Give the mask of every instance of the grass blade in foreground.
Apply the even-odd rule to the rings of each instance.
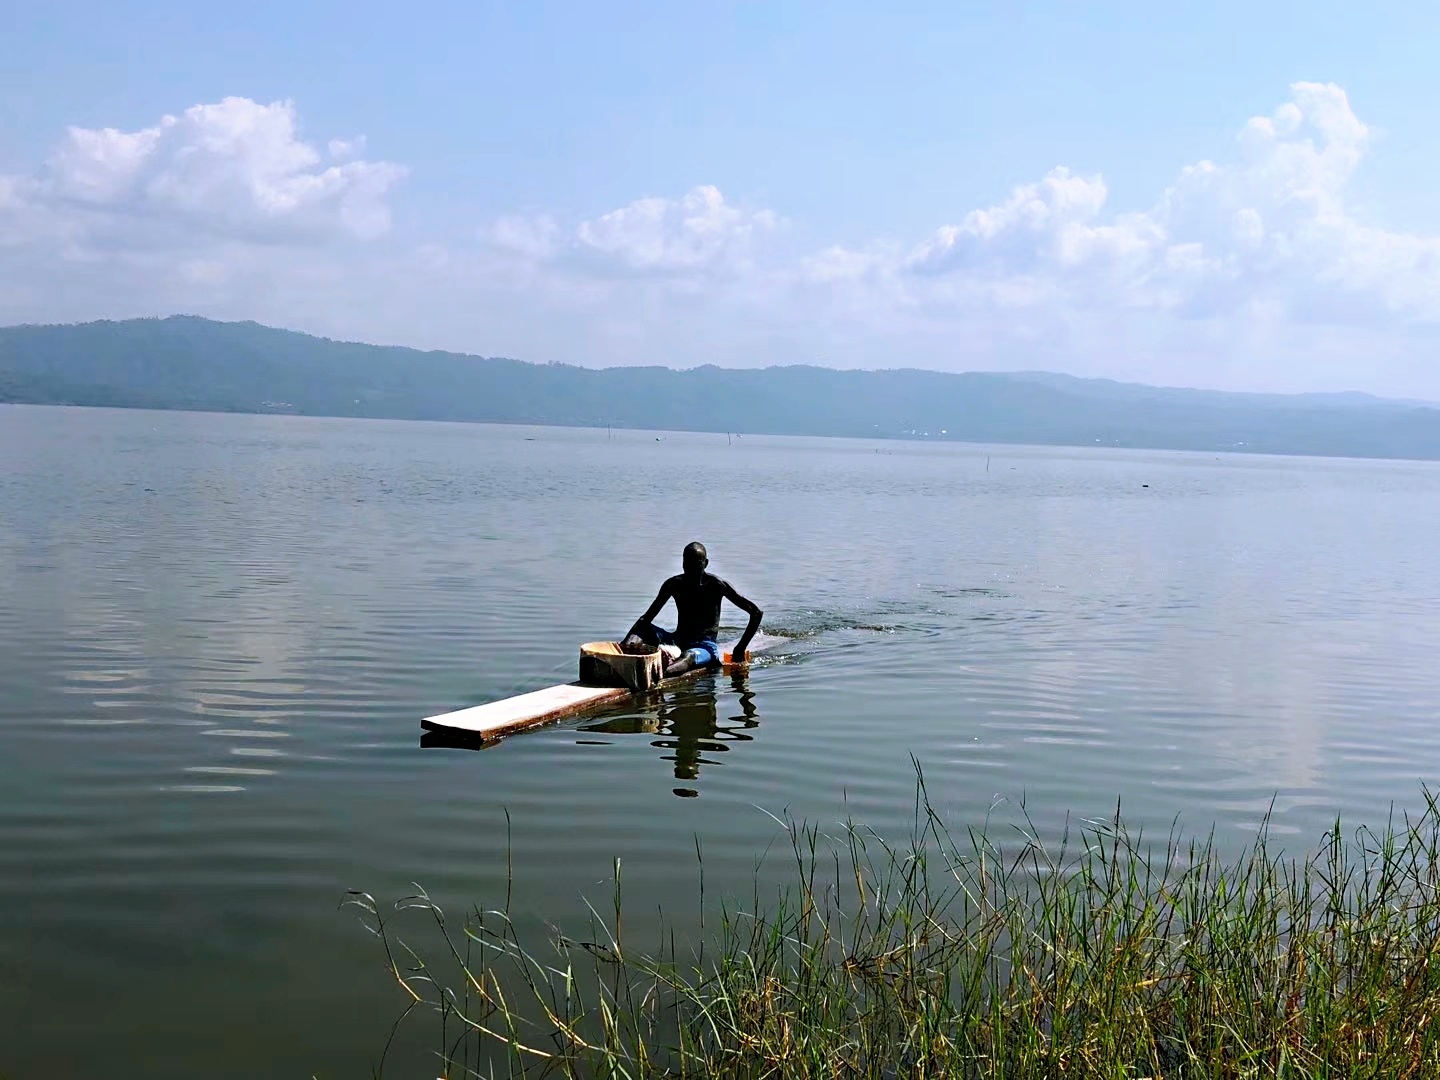
[[[921,781],[913,835],[896,845],[852,824],[832,836],[794,820],[786,825],[795,867],[795,882],[770,905],[726,903],[719,925],[690,936],[698,948],[683,958],[674,941],[642,955],[623,939],[618,864],[612,912],[592,915],[588,941],[522,942],[506,911],[476,911],[458,928],[422,892],[395,905],[427,914],[429,946],[411,947],[396,934],[370,896],[355,894],[410,1004],[428,1006],[444,1075],[834,1077],[1391,1078],[1440,1076],[1440,897],[1437,893],[1440,810],[1428,790],[1421,816],[1347,834],[1338,821],[1303,862],[1273,850],[1264,830],[1241,855],[1222,859],[1210,839],[1147,844],[1118,817],[1047,848],[1024,829],[1002,842],[981,830],[952,834],[931,810]]]

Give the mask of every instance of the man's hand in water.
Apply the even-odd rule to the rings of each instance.
[[[759,629],[763,614],[760,608],[750,600],[737,592],[726,583],[724,596],[736,606],[747,613],[749,620],[732,654],[732,662],[745,664],[749,645]]]

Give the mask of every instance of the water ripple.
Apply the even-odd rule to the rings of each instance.
[[[934,804],[956,825],[1030,823],[1048,837],[1115,809],[1162,833],[1174,819],[1239,845],[1267,815],[1275,835],[1309,841],[1339,812],[1374,821],[1440,778],[1433,703],[1440,699],[1440,569],[1429,541],[1440,525],[1440,469],[1421,465],[752,438],[734,447],[715,437],[402,424],[70,410],[11,410],[0,429],[0,866],[0,957],[23,973],[0,993],[0,1037],[23,1071],[66,1046],[76,1075],[143,1060],[157,1076],[364,1072],[394,1001],[367,942],[335,907],[350,886],[399,897],[418,880],[455,908],[516,893],[529,926],[588,919],[581,897],[605,898],[617,855],[639,906],[683,909],[695,900],[698,843],[710,892],[750,889],[756,867],[780,881],[775,815],[795,813],[834,829],[850,818],[897,836],[913,827],[917,760]],[[419,717],[572,678],[577,641],[624,631],[693,536],[710,544],[715,569],[765,606],[768,627],[792,639],[739,680],[708,677],[679,692],[479,749],[419,737]],[[693,471],[709,478],[690,490],[661,480]]]

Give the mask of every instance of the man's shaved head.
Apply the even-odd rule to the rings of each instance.
[[[708,564],[708,554],[704,545],[697,540],[687,545],[682,552],[682,565],[686,572],[697,573],[703,571]]]

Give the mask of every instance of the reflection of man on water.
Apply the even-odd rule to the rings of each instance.
[[[722,600],[727,600],[747,613],[749,621],[732,654],[736,663],[743,663],[750,643],[759,628],[763,613],[759,607],[736,591],[729,583],[707,572],[708,556],[704,545],[696,541],[686,546],[682,554],[683,572],[666,580],[649,607],[630,630],[623,644],[626,649],[660,646],[666,655],[665,677],[678,675],[699,666],[718,665],[722,660],[717,640]],[[655,626],[653,620],[672,598],[677,612],[677,624],[673,632]]]
[[[717,707],[718,699],[713,691],[702,690],[693,694],[676,695],[676,699],[662,706],[658,717],[662,731],[670,737],[657,739],[651,743],[657,748],[673,750],[674,776],[676,780],[697,780],[705,752],[723,752],[729,748],[723,744],[728,741],[749,741],[752,737],[739,729],[756,727],[759,723],[753,695],[748,689],[743,676],[737,674],[731,682],[739,697],[741,715],[728,718],[740,722],[737,726],[719,724]],[[675,788],[675,794],[691,798],[698,793],[691,789]]]
[[[737,671],[732,675],[730,685],[738,700],[740,713],[729,717],[723,726],[718,717],[719,698],[716,688],[706,682],[667,695],[655,712],[618,716],[581,726],[581,731],[620,734],[648,734],[657,736],[650,744],[656,748],[674,751],[664,759],[674,762],[674,775],[677,780],[692,781],[698,778],[701,765],[719,763],[703,755],[727,751],[728,743],[749,741],[754,737],[745,730],[758,727],[760,721],[754,695],[743,672]],[[699,793],[693,789],[676,787],[674,793],[682,797],[694,797]]]

